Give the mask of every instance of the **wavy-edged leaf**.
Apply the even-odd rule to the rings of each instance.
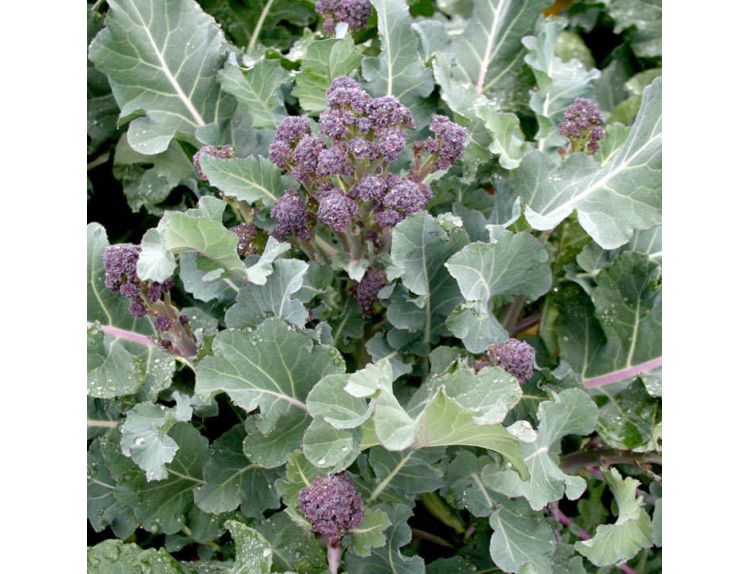
[[[150,0],[113,0],[108,2],[109,8],[104,28],[91,43],[89,57],[99,70],[108,76],[113,93],[121,110],[120,121],[134,118],[128,128],[128,142],[138,152],[151,155],[165,151],[173,138],[178,137],[191,141],[196,128],[220,119],[222,105],[216,75],[220,67],[224,40],[220,29],[211,17],[205,14],[193,0],[166,0],[157,3]]]
[[[288,74],[282,67],[278,60],[264,60],[255,63],[248,71],[243,71],[228,61],[218,75],[222,91],[234,97],[240,106],[244,106],[251,119],[251,125],[255,128],[274,128],[281,119],[286,116],[281,89],[289,80]]]
[[[273,561],[273,555],[271,546],[265,538],[255,530],[246,525],[230,519],[226,524],[234,542],[236,555],[232,574],[270,574]]]
[[[121,540],[109,539],[87,549],[87,574],[183,574],[183,570],[178,562],[164,549],[157,550],[152,548],[144,550],[134,543],[126,543]]]
[[[494,531],[490,543],[490,553],[494,562],[505,572],[532,572],[536,574],[554,574],[552,555],[556,549],[555,535],[539,513],[531,512],[527,503],[521,500],[505,500],[490,517],[490,525]],[[532,570],[521,570],[526,566]]]
[[[222,159],[203,154],[200,160],[201,166],[211,185],[222,191],[226,195],[252,204],[258,201],[267,206],[274,204],[277,198],[282,195],[289,184],[281,174],[280,170],[266,158],[262,156],[244,158]]]
[[[314,536],[302,528],[292,520],[287,512],[278,512],[267,519],[256,521],[253,527],[265,538],[272,550],[274,567],[281,572],[324,572],[326,568],[326,559],[323,549],[318,545]]]

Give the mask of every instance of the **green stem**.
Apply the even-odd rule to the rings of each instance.
[[[452,510],[437,493],[432,492],[424,494],[420,497],[420,501],[430,514],[444,524],[452,529],[458,534],[463,534],[466,530],[464,525],[460,519],[454,514]]]

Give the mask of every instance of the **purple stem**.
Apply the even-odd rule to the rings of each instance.
[[[340,560],[342,549],[339,543],[331,544],[329,542],[327,549],[327,553],[329,569],[329,574],[337,574],[339,569]]]
[[[541,314],[535,314],[518,321],[515,327],[510,334],[515,335],[536,324],[541,320]]]
[[[639,374],[658,368],[662,366],[662,357],[656,358],[623,370],[616,371],[597,377],[590,378],[583,381],[584,385],[589,388],[593,388],[614,383],[631,378]]]
[[[549,506],[553,518],[562,525],[570,528],[575,535],[584,540],[590,539],[591,535],[586,531],[574,525],[572,519],[565,515],[559,508],[557,502],[553,502]],[[627,574],[638,574],[626,564],[622,564],[617,566],[621,571]]]
[[[111,326],[101,325],[97,327],[106,334],[110,335],[143,345],[152,346],[157,344],[148,336]],[[95,326],[95,324],[91,322],[87,322],[87,328],[91,328]]]

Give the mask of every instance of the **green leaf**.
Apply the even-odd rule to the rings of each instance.
[[[562,312],[558,325],[561,357],[576,369],[587,386],[598,386],[632,378],[640,372],[638,367],[658,359],[661,355],[661,277],[660,266],[646,255],[624,252],[597,276],[598,285],[592,290],[591,297],[594,306],[576,286],[561,292],[559,306]]]
[[[613,524],[599,525],[592,539],[576,542],[575,549],[597,566],[606,566],[616,564],[630,559],[637,555],[640,550],[651,546],[653,536],[652,525],[643,503],[643,497],[637,494],[637,488],[640,482],[630,476],[623,479],[617,469],[613,468],[609,471],[604,473],[605,479],[611,490],[617,503],[617,521]]]
[[[387,506],[383,508],[392,524],[386,531],[386,542],[385,546],[373,549],[370,555],[365,557],[352,553],[347,553],[345,558],[346,568],[350,574],[372,574],[376,573],[401,574],[424,574],[425,568],[423,558],[416,556],[407,557],[401,554],[400,548],[406,545],[411,539],[411,531],[407,523],[408,518],[412,515],[408,506],[397,504]]]
[[[391,366],[394,380],[398,379],[399,377],[412,371],[412,366],[403,361],[398,350],[393,348],[387,340],[383,333],[376,333],[371,339],[367,341],[365,347],[373,362],[377,362],[381,359],[387,360]]]
[[[600,168],[592,158],[580,153],[571,154],[560,167],[554,159],[538,151],[532,152],[525,156],[515,175],[514,188],[527,204],[525,212],[528,222],[536,229],[552,229],[576,209],[580,224],[599,245],[606,249],[613,249],[627,243],[635,230],[649,228],[660,223],[661,203],[661,79],[657,79],[645,90],[640,110],[626,141],[606,165]]]
[[[488,107],[482,107],[477,112],[477,117],[484,122],[485,126],[492,136],[492,142],[489,147],[490,152],[500,156],[499,161],[501,167],[508,169],[516,169],[528,149],[529,145],[525,140],[518,117],[512,113],[504,113],[494,112]]]
[[[125,543],[121,540],[109,539],[87,549],[87,574],[183,574],[183,570],[177,561],[163,549],[141,549],[138,545]]]
[[[351,538],[351,550],[359,556],[364,557],[370,556],[373,548],[379,548],[386,544],[385,530],[392,525],[387,513],[381,510],[367,508],[364,513],[363,519],[359,526],[349,531]]]
[[[615,22],[615,33],[621,34],[624,30],[635,55],[642,58],[652,58],[661,57],[662,53],[661,39],[662,33],[662,0],[613,0],[609,3],[608,10]]]
[[[323,377],[311,390],[306,401],[309,413],[314,417],[319,417],[336,429],[350,429],[362,425],[372,412],[365,400],[352,395],[344,390],[350,377],[344,374],[336,374]]]
[[[127,479],[130,486],[135,492],[137,504],[135,508],[135,513],[145,529],[151,532],[160,532],[166,534],[178,533],[185,524],[185,514],[193,504],[193,492],[196,487],[202,485],[202,470],[208,457],[208,441],[197,429],[186,423],[179,423],[170,430],[169,435],[178,445],[177,455],[167,467],[168,479],[143,484],[133,478]]]
[[[585,480],[577,476],[567,475],[559,468],[554,450],[562,437],[570,434],[587,435],[593,431],[597,420],[597,407],[584,391],[577,389],[568,389],[554,396],[553,400],[540,403],[536,416],[540,422],[536,439],[531,442],[521,442],[520,449],[522,459],[527,466],[530,476],[529,481],[522,481],[511,471],[503,469],[496,465],[484,471],[482,477],[489,488],[512,497],[523,495],[534,510],[540,510],[547,504],[561,499],[565,493],[570,500],[578,499],[586,488]]]
[[[98,33],[89,50],[89,57],[99,70],[107,75],[121,112],[121,120],[131,120],[128,132],[128,142],[138,152],[151,155],[165,151],[174,137],[192,140],[195,128],[219,120],[221,112],[219,88],[215,78],[220,66],[224,40],[220,29],[211,17],[203,13],[193,0],[175,0],[156,4],[150,0],[111,0],[104,29]]]
[[[338,472],[348,467],[356,458],[360,451],[361,431],[357,429],[337,429],[330,425],[321,418],[315,418],[305,432],[302,442],[302,449],[304,454],[315,466],[328,469],[332,472]]]
[[[653,517],[652,521],[653,527],[653,544],[661,548],[662,544],[662,499],[660,498],[655,501],[654,506]]]
[[[304,455],[301,451],[297,451],[290,456],[286,467],[285,478],[278,480],[275,484],[275,488],[282,497],[286,505],[292,507],[296,506],[299,493],[304,489],[310,486],[316,477],[322,475],[326,474],[326,472],[314,466]]]
[[[482,303],[474,301],[456,307],[446,321],[446,327],[463,342],[465,348],[471,353],[480,353],[486,350],[490,344],[504,340],[507,336],[507,332],[502,326],[494,315],[487,310]]]
[[[381,53],[379,57],[366,57],[362,64],[362,74],[368,83],[367,87],[374,96],[396,96],[404,105],[411,106],[421,97],[427,97],[432,91],[434,85],[431,72],[424,64],[418,52],[419,41],[415,32],[411,27],[411,18],[405,0],[371,0],[378,16],[378,30],[380,41]]]
[[[493,561],[505,572],[524,572],[542,574],[554,574],[552,556],[556,546],[554,533],[539,513],[530,512],[528,504],[523,501],[506,500],[490,517],[490,525],[494,531],[490,543],[490,553]]]
[[[356,48],[350,35],[340,39],[329,39],[314,41],[307,46],[300,73],[295,78],[295,87],[291,93],[299,99],[301,108],[310,113],[319,113],[326,108],[325,94],[331,84],[332,80],[340,76],[347,76],[359,66],[361,55]]]
[[[299,449],[304,433],[311,421],[306,412],[300,409],[296,409],[286,414],[277,422],[272,430],[268,431],[263,424],[262,420],[255,416],[251,416],[246,419],[245,424],[247,435],[243,443],[243,447],[246,457],[263,468],[275,468],[285,464],[294,451]]]
[[[599,390],[608,397],[608,402],[599,408],[599,420],[597,426],[597,432],[607,444],[617,449],[630,450],[648,445],[655,433],[655,428],[659,421],[659,400],[650,397],[643,384],[635,382],[614,396],[607,393],[605,387]]]
[[[521,38],[533,30],[534,24],[546,6],[551,5],[551,0],[488,0],[474,4],[472,14],[459,38],[450,45],[455,56],[452,67],[448,51],[438,54],[437,60],[440,70],[436,69],[436,77],[441,87],[441,95],[453,111],[469,118],[473,116],[474,106],[490,103],[495,107],[512,99],[510,94],[516,87],[519,75],[524,65]]]
[[[185,252],[180,255],[179,275],[185,290],[198,300],[207,302],[216,299],[223,301],[232,301],[238,292],[239,287],[232,287],[228,281],[220,277],[214,278],[209,274],[218,268],[214,262],[195,252]]]
[[[578,59],[563,60],[555,54],[559,37],[566,23],[560,20],[539,20],[536,36],[526,36],[522,41],[529,53],[524,59],[534,73],[538,88],[532,91],[529,106],[536,114],[539,127],[536,137],[539,149],[543,151],[565,144],[565,138],[559,134],[558,125],[566,109],[577,97],[590,96],[593,91],[593,82],[601,75],[597,69],[588,70]]]
[[[459,508],[467,508],[475,517],[488,517],[499,503],[508,499],[489,489],[485,484],[481,474],[484,467],[493,462],[489,456],[476,456],[467,450],[460,450],[451,461],[446,477],[448,484],[449,491]]]
[[[368,461],[375,474],[375,479],[370,485],[370,494],[367,500],[369,504],[375,501],[401,501],[413,499],[415,495],[436,490],[443,486],[445,482],[444,471],[439,462],[446,449],[438,448],[419,449],[396,452],[387,450],[381,447],[372,447],[368,453]]]
[[[262,535],[255,530],[234,520],[226,521],[226,527],[230,532],[235,545],[236,556],[232,574],[270,574],[273,560],[272,550],[271,546]]]
[[[217,514],[234,510],[241,504],[243,513],[248,516],[261,516],[264,511],[279,507],[279,498],[273,487],[273,483],[280,476],[278,472],[264,469],[248,460],[243,451],[243,440],[246,435],[241,425],[237,425],[213,442],[211,455],[203,468],[203,484],[194,491],[195,502],[199,508],[208,513]]]
[[[151,403],[140,403],[128,412],[125,421],[122,426],[120,446],[124,455],[129,457],[143,470],[148,481],[163,480],[168,477],[166,465],[173,460],[178,449],[178,445],[167,433],[178,422],[188,422],[192,417],[192,407],[188,405],[189,397],[178,392],[173,392],[173,398],[178,402],[175,407],[168,408],[164,406]]]
[[[318,545],[315,538],[311,533],[307,532],[293,521],[287,512],[278,512],[266,520],[259,520],[254,523],[255,529],[262,535],[272,548],[274,567],[279,571],[285,571],[306,574],[322,573],[327,569],[326,560],[323,549]]]
[[[296,408],[306,410],[304,402],[310,389],[325,375],[344,372],[344,360],[334,348],[323,345],[315,345],[312,339],[295,331],[282,320],[271,318],[252,331],[228,330],[219,333],[213,341],[213,354],[202,361],[198,368],[195,392],[199,395],[207,395],[217,392],[227,392],[231,399],[248,412],[260,407],[262,419],[262,430],[270,431],[281,416]]]
[[[152,228],[145,233],[141,241],[141,252],[138,259],[137,266],[137,274],[140,279],[161,282],[165,281],[172,276],[176,267],[176,261],[173,254],[166,248],[162,237],[158,230]]]
[[[273,271],[273,263],[279,256],[288,251],[291,247],[289,243],[283,242],[278,242],[275,238],[270,237],[267,242],[263,253],[259,259],[247,270],[247,276],[249,281],[257,285],[265,285],[267,278]]]
[[[222,91],[233,96],[240,106],[244,106],[251,118],[253,128],[274,128],[281,119],[286,116],[281,89],[289,80],[288,74],[282,67],[278,60],[264,60],[255,63],[248,71],[243,71],[228,61],[218,75]]]
[[[290,184],[281,174],[280,169],[263,156],[244,158],[223,159],[204,154],[200,158],[201,166],[211,185],[219,189],[227,196],[234,197],[251,205],[257,201],[267,206],[273,205],[277,198],[281,196]]]

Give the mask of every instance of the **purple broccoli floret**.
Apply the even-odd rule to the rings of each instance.
[[[362,498],[354,485],[344,474],[340,473],[326,476],[318,476],[309,487],[300,492],[298,502],[300,511],[311,524],[314,531],[325,536],[329,545],[336,545],[347,531],[357,527],[362,523],[364,507]]]
[[[411,110],[405,106],[395,96],[383,96],[385,97],[376,98],[371,101],[368,107],[368,115],[378,130],[389,128],[407,128],[414,129],[415,125]]]
[[[155,321],[155,328],[158,332],[163,333],[168,331],[172,326],[172,322],[167,318],[163,316],[158,316]]]
[[[588,154],[595,154],[599,148],[599,141],[604,137],[605,133],[603,128],[604,120],[595,102],[587,98],[578,97],[565,111],[564,118],[560,125],[560,134],[570,139],[571,151],[581,151]]]
[[[139,246],[124,244],[108,246],[103,253],[103,259],[105,275],[104,280],[105,287],[115,293],[119,293],[131,298],[140,293],[141,282],[137,275],[137,263],[141,250]]]
[[[502,367],[506,371],[517,378],[519,383],[523,383],[532,377],[534,369],[535,359],[535,352],[533,347],[527,343],[513,338],[509,338],[502,344],[491,344],[487,351],[488,358],[495,364]]]
[[[366,111],[372,99],[370,95],[364,90],[359,85],[355,80],[345,76],[340,76],[333,80],[331,85],[326,94],[326,99],[329,109],[334,110],[350,110],[355,112],[362,113]]]
[[[334,145],[328,149],[324,149],[319,156],[316,171],[318,175],[324,177],[334,175],[351,175],[353,172],[353,167],[349,161],[346,151],[340,146]]]
[[[356,31],[365,28],[371,12],[371,5],[369,0],[319,0],[316,5],[316,12],[325,17],[323,28],[324,33],[331,35],[335,34],[335,27],[337,23],[344,22],[348,24],[351,31]]]
[[[218,147],[211,145],[207,145],[201,147],[193,156],[192,160],[200,181],[207,181],[208,179],[202,169],[200,162],[201,156],[206,155],[222,159],[230,159],[235,157],[236,153],[234,148],[230,145]]]
[[[375,175],[366,175],[356,183],[352,189],[352,195],[357,199],[361,201],[371,201],[374,205],[379,205],[383,200],[387,191],[387,186],[386,182],[382,177]]]
[[[388,129],[382,131],[379,136],[379,140],[377,144],[377,150],[384,159],[389,162],[393,162],[397,160],[399,156],[405,148],[407,143],[407,135],[400,129]]]
[[[273,237],[280,241],[291,235],[299,237],[304,240],[309,240],[311,237],[309,226],[310,221],[305,200],[301,196],[298,190],[291,189],[286,191],[284,195],[278,199],[271,210],[271,216],[278,223],[270,233]]]
[[[466,129],[451,121],[446,116],[438,115],[433,115],[430,125],[430,129],[436,136],[428,138],[423,144],[425,149],[436,156],[436,165],[438,169],[447,169],[458,159],[462,156],[465,148],[465,144],[468,134]]]
[[[375,267],[369,267],[366,271],[360,282],[354,284],[354,295],[362,310],[363,316],[370,316],[372,313],[372,306],[377,298],[377,293],[387,284],[387,278],[385,272]]]
[[[357,211],[357,203],[345,194],[344,191],[338,188],[334,188],[321,193],[319,201],[319,206],[317,214],[319,220],[337,232],[343,232],[350,226]]]
[[[321,140],[310,135],[303,137],[296,146],[292,155],[292,174],[299,182],[304,183],[316,174],[317,165],[320,154],[325,148],[325,143]]]
[[[411,214],[419,212],[425,208],[427,200],[419,185],[409,180],[398,178],[401,180],[391,187],[389,184],[390,191],[385,196],[383,203],[387,208],[393,209],[405,216]]]
[[[241,257],[256,253],[253,243],[257,233],[257,229],[256,226],[250,223],[243,223],[229,229],[238,236],[237,254]]]
[[[375,159],[377,156],[377,150],[372,143],[362,137],[355,137],[347,142],[347,149],[355,159]]]
[[[269,159],[275,164],[280,167],[285,168],[291,163],[295,146],[299,143],[302,138],[311,135],[311,128],[307,119],[299,116],[291,116],[284,119],[279,125],[276,131],[274,139],[269,148]]]

